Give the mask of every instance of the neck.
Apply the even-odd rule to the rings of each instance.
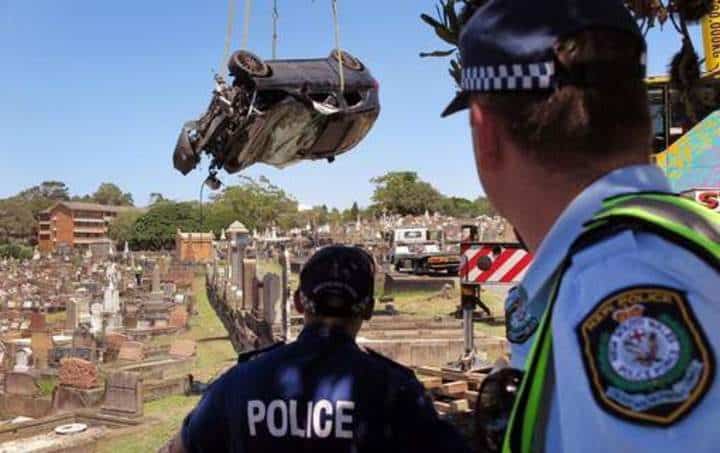
[[[536,252],[540,245],[564,210],[581,192],[595,181],[613,170],[627,166],[646,163],[633,158],[617,162],[609,163],[601,167],[595,165],[591,168],[580,169],[571,172],[566,170],[552,171],[536,166],[532,168],[527,166],[522,170],[516,167],[513,177],[515,194],[511,196],[513,200],[522,199],[522,203],[508,203],[505,215],[521,235],[523,240],[531,252]]]
[[[358,318],[346,319],[348,318],[339,318],[315,315],[305,313],[305,326],[315,326],[324,327],[333,330],[339,330],[354,338],[356,337],[362,324],[362,319]]]

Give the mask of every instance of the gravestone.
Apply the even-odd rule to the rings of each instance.
[[[95,340],[92,334],[87,330],[82,328],[76,330],[73,334],[72,346],[76,348],[95,348],[96,344]]]
[[[117,372],[109,375],[106,381],[106,387],[105,400],[100,410],[105,414],[128,417],[139,417],[143,415],[143,384],[139,374],[130,372]]]
[[[63,358],[60,363],[60,368],[58,372],[59,384],[75,388],[88,389],[97,387],[98,383],[98,371],[97,367],[94,363],[78,358]]]
[[[243,307],[246,311],[252,309],[254,304],[253,297],[253,284],[256,277],[256,260],[252,259],[246,259],[242,261],[243,269],[242,274],[243,280],[242,284],[243,294]]]
[[[14,372],[22,373],[28,371],[30,367],[30,358],[32,354],[31,349],[24,347],[17,349],[15,355],[15,365],[13,369]]]
[[[174,327],[183,328],[187,327],[188,319],[188,314],[186,308],[183,306],[176,306],[169,312],[169,318],[168,322],[170,327]]]
[[[5,375],[4,390],[6,394],[11,395],[34,396],[38,396],[41,392],[41,391],[34,378],[30,374],[19,372],[12,372]]]
[[[30,321],[29,328],[31,332],[43,331],[47,329],[45,314],[38,312],[33,311],[30,316]]]
[[[118,359],[128,361],[140,361],[145,360],[144,347],[143,343],[135,341],[128,341],[123,343],[119,350]]]
[[[31,346],[35,363],[35,367],[39,369],[44,369],[48,367],[49,361],[49,351],[54,347],[51,335],[46,331],[36,331],[31,333]]]
[[[95,348],[73,347],[57,347],[50,350],[49,364],[52,366],[59,366],[62,360],[62,359],[76,357],[87,361],[94,362],[97,360]]]
[[[1,373],[8,369],[7,362],[7,348],[4,343],[0,340],[0,373]]]
[[[177,340],[171,344],[169,353],[171,357],[176,358],[187,358],[195,356],[197,351],[197,345],[195,341],[189,340]]]
[[[74,331],[79,325],[79,321],[78,304],[75,300],[68,300],[66,303],[66,320],[65,325],[66,329]]]
[[[264,307],[263,306],[264,318],[267,323],[271,325],[276,322],[281,322],[282,318],[282,314],[280,305],[281,301],[281,279],[278,275],[269,273],[263,277],[263,294],[262,298]]]
[[[92,334],[96,335],[102,333],[103,327],[103,315],[102,317],[103,305],[100,303],[94,303],[90,305],[90,324],[91,326],[90,330]]]
[[[163,291],[160,286],[160,270],[159,263],[156,261],[153,267],[152,278],[152,283],[151,292],[154,294],[159,294]]]

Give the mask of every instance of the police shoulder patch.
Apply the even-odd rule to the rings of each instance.
[[[506,330],[506,335],[509,342],[516,344],[521,344],[526,342],[535,332],[539,324],[538,318],[532,312],[528,304],[528,297],[526,292],[522,286],[514,287],[509,293],[506,303],[506,314],[505,318]]]
[[[611,414],[635,422],[665,426],[673,424],[689,413],[706,393],[713,379],[715,364],[713,352],[683,293],[674,289],[655,286],[627,288],[611,295],[600,302],[577,327],[584,364],[595,399],[602,408]]]

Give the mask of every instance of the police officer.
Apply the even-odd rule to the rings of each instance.
[[[296,342],[249,353],[241,357],[239,364],[216,381],[184,422],[181,432],[168,447],[168,451],[207,452],[384,452],[463,451],[467,448],[458,433],[439,419],[423,388],[410,370],[372,351],[363,349],[356,344],[355,338],[364,320],[370,319],[374,304],[374,261],[365,251],[355,247],[331,246],[320,250],[305,265],[300,276],[300,286],[295,295],[295,308],[305,316],[305,326]]]
[[[447,115],[468,108],[478,175],[491,202],[515,227],[535,256],[532,266],[506,306],[513,367],[525,370],[507,425],[502,451],[595,452],[624,451],[717,451],[720,440],[714,421],[720,419],[720,388],[715,360],[720,346],[720,273],[720,222],[717,215],[673,194],[664,173],[649,163],[651,128],[644,77],[646,45],[640,30],[620,0],[487,0],[476,11],[461,33],[462,90],[443,114]],[[491,397],[495,409],[503,406]]]

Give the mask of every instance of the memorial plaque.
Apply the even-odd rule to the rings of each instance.
[[[143,385],[139,373],[123,372],[118,372],[110,375],[106,382],[106,389],[105,400],[101,408],[101,411],[108,414],[130,417],[138,417],[143,415]]]

